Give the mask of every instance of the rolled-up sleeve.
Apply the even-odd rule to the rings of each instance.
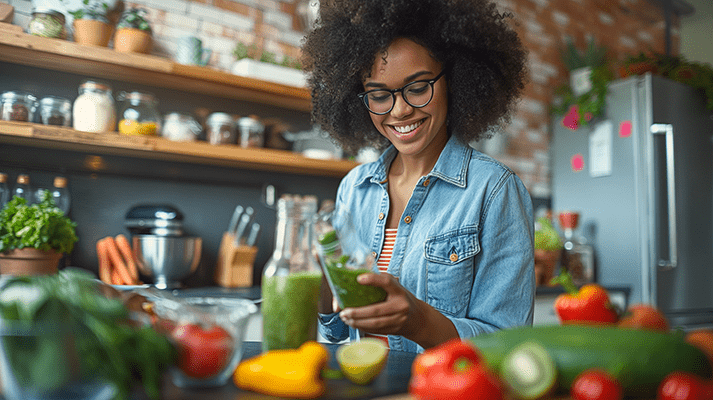
[[[339,313],[332,313],[328,314],[318,314],[319,319],[318,330],[319,334],[329,341],[334,343],[343,341],[349,337],[349,328],[339,317]]]

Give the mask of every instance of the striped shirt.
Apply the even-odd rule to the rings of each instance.
[[[386,227],[385,232],[384,244],[382,250],[382,251],[377,261],[377,265],[379,272],[383,273],[387,271],[388,266],[393,253],[393,250],[397,234],[397,229],[395,228],[391,229]]]

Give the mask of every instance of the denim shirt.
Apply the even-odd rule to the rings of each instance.
[[[418,298],[426,302],[452,321],[460,337],[465,338],[504,328],[532,324],[533,318],[535,283],[534,270],[534,225],[531,199],[520,179],[505,165],[471,148],[452,136],[447,143],[432,171],[418,181],[402,215],[393,252],[387,272],[397,278],[401,284]],[[391,145],[377,161],[356,167],[340,182],[335,207],[347,207],[354,216],[360,237],[371,239],[370,246],[377,258],[381,252],[389,206],[387,186],[387,170],[398,152]],[[356,331],[342,322],[337,313],[320,314],[319,332],[332,342],[356,338]],[[391,349],[412,352],[423,352],[422,346],[401,336],[388,335]]]

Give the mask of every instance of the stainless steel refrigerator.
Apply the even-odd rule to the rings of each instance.
[[[629,303],[648,303],[665,312],[672,326],[688,330],[700,327],[713,327],[713,113],[705,108],[705,94],[690,87],[662,77],[647,75],[614,81],[610,86],[606,101],[606,115],[595,120],[590,125],[573,130],[562,125],[562,116],[553,118],[552,159],[552,208],[555,215],[564,209],[581,212],[579,232],[595,249],[596,282],[605,285],[625,285],[631,288]]]

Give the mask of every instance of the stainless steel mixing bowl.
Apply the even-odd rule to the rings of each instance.
[[[154,286],[160,289],[169,289],[179,287],[182,280],[186,278],[197,269],[200,262],[202,247],[202,239],[198,237],[187,236],[177,237],[150,235],[135,235],[132,237],[134,254],[139,268],[142,274],[152,278]]]

